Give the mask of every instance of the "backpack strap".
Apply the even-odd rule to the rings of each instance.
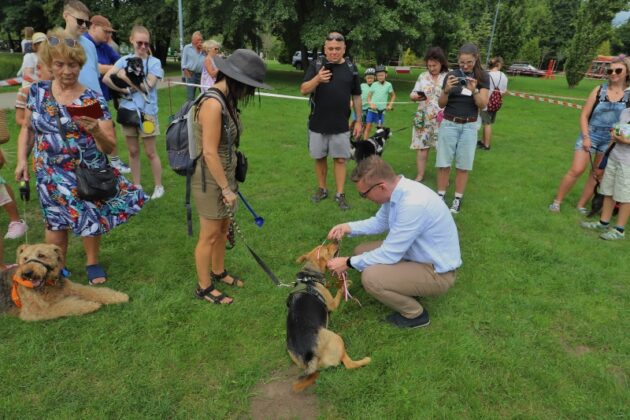
[[[605,102],[608,90],[608,85],[609,84],[605,83],[604,84],[600,86],[599,95],[599,102]]]

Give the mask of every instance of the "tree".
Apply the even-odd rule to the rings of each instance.
[[[575,26],[576,31],[569,45],[565,70],[567,81],[569,87],[575,87],[581,80],[590,63],[596,54],[597,48],[602,42],[610,37],[612,32],[612,26],[611,22],[614,15],[622,9],[627,3],[622,0],[586,0],[580,4]]]
[[[611,47],[613,54],[617,54],[626,53],[630,52],[630,20],[615,29],[611,42]]]
[[[524,43],[528,28],[526,19],[525,8],[525,3],[520,0],[509,0],[501,2],[500,9],[495,38],[495,45],[493,55],[501,55],[508,63],[516,58],[521,47]]]
[[[21,31],[24,27],[29,26],[33,27],[37,31],[45,31],[49,28],[50,24],[43,11],[41,1],[37,0],[3,0],[3,4],[0,10],[0,23],[13,50],[19,51],[19,45],[21,38]]]
[[[540,64],[542,52],[540,46],[540,37],[534,37],[525,43],[521,48],[518,55],[518,59],[532,64],[537,66]]]
[[[551,58],[555,57],[561,65],[564,61],[566,57],[565,52],[575,32],[575,22],[580,2],[575,0],[549,0],[549,7],[551,14],[551,24],[543,30],[546,35],[542,40],[541,45],[547,52],[547,56]]]

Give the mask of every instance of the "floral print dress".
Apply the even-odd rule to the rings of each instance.
[[[51,81],[34,83],[30,88],[27,108],[32,111],[32,126],[36,133],[33,151],[33,160],[36,177],[36,187],[47,229],[52,231],[69,230],[80,236],[98,236],[125,222],[132,216],[138,213],[149,197],[114,170],[118,180],[118,191],[115,196],[107,200],[86,201],[78,197],[75,169],[82,159],[90,167],[103,167],[107,165],[106,155],[97,149],[96,143],[92,135],[81,129],[72,121],[65,106],[57,104],[51,94]],[[104,113],[104,119],[111,119],[105,100],[101,95],[87,88],[72,104],[79,105],[88,105],[98,101]],[[66,134],[65,140],[60,133],[56,116],[59,109],[60,122]]]
[[[440,121],[438,117],[442,110],[438,105],[438,100],[442,91],[442,86],[447,73],[445,72],[439,74],[437,81],[434,81],[430,73],[426,71],[419,76],[413,90],[424,92],[427,98],[426,100],[418,102],[418,106],[413,123],[411,149],[424,149],[436,146]]]

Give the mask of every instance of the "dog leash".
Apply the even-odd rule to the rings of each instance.
[[[233,212],[230,206],[226,205],[227,212],[237,234],[238,234],[250,253],[259,265],[271,280],[277,287],[283,286],[279,280],[275,275],[265,263],[246,242],[245,237],[238,224],[235,217]]]
[[[351,295],[349,291],[349,288],[347,276],[347,272],[340,273],[342,274],[333,273],[333,277],[334,276],[340,279],[342,283],[342,287],[344,298],[346,302],[351,299],[357,303],[361,308],[362,306],[359,300]],[[319,250],[324,246],[327,241],[326,238],[318,248],[318,252],[317,256],[319,260]],[[341,245],[339,245],[338,252],[341,247]],[[342,242],[339,240],[339,244]]]

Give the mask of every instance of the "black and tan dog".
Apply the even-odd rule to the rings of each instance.
[[[319,369],[338,365],[341,361],[347,369],[351,369],[360,367],[370,363],[371,359],[366,357],[358,361],[353,361],[346,352],[343,340],[339,335],[327,329],[329,312],[336,310],[341,301],[343,290],[339,287],[334,298],[325,285],[326,262],[335,256],[338,250],[338,245],[334,243],[325,245],[319,246],[298,258],[297,263],[305,263],[301,271],[297,274],[296,285],[287,300],[288,309],[287,324],[287,347],[290,357],[300,368],[304,369],[304,373],[293,386],[294,391],[299,392],[314,384],[319,374]]]
[[[50,244],[21,245],[17,251],[17,266],[4,271],[0,280],[0,313],[8,313],[16,315],[24,321],[36,321],[53,319],[61,317],[87,314],[96,311],[104,304],[113,304],[127,302],[129,298],[126,294],[106,288],[85,286],[74,283],[61,275],[62,250],[58,247]]]

